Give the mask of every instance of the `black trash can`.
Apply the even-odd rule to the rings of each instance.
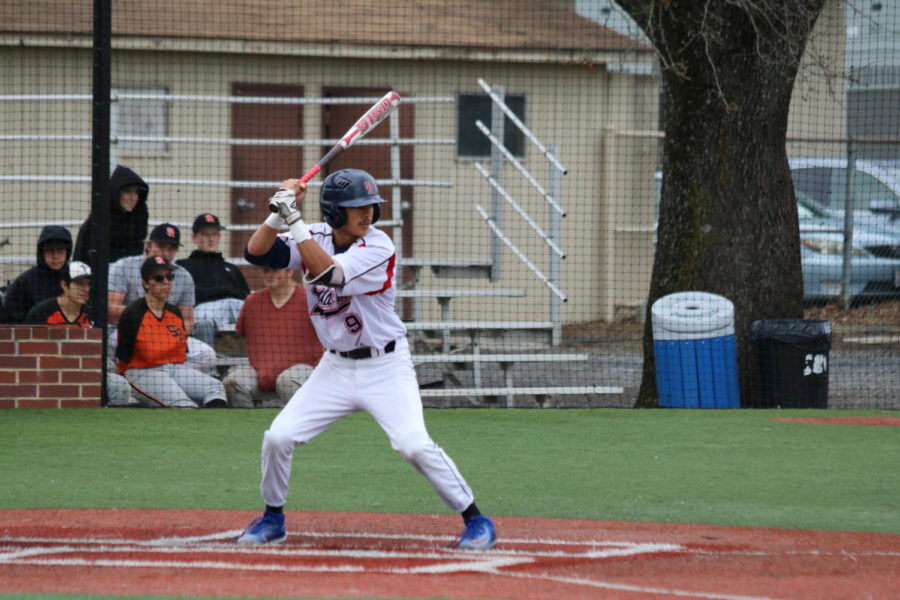
[[[751,340],[756,358],[755,383],[757,406],[763,408],[828,408],[829,357],[832,333],[830,322],[821,320],[784,319],[754,321],[751,326]]]

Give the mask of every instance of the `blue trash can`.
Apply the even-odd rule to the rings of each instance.
[[[671,294],[656,301],[651,309],[659,403],[660,407],[687,408],[740,408],[733,302],[721,296],[703,292],[689,291]]]

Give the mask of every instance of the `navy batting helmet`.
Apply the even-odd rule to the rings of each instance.
[[[380,215],[379,203],[386,202],[379,195],[377,184],[372,176],[365,171],[354,169],[342,169],[331,174],[323,181],[320,197],[320,208],[325,222],[335,229],[339,229],[346,224],[346,216],[345,207],[360,207],[374,204],[373,224],[379,219]]]

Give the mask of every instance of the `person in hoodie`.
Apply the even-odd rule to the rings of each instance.
[[[149,186],[139,175],[129,168],[117,165],[110,178],[110,207],[109,250],[108,263],[110,264],[124,257],[138,255],[143,252],[144,241],[147,236],[149,215],[146,201],[149,193]],[[99,241],[94,239],[92,229],[97,216],[92,212],[79,230],[72,259],[87,263],[96,271],[95,260]]]
[[[188,258],[177,260],[176,264],[184,268],[190,273],[194,280],[196,305],[194,309],[195,325],[191,335],[213,347],[216,332],[223,326],[236,323],[245,299],[250,293],[249,287],[238,266],[225,261],[218,247],[223,228],[217,216],[211,213],[202,213],[196,217],[192,226],[192,239],[197,247]]]
[[[60,282],[63,278],[63,269],[68,262],[72,252],[72,236],[65,227],[47,224],[42,230],[37,241],[37,264],[18,276],[8,287],[4,300],[5,318],[7,323],[24,323],[29,310],[41,301],[58,296],[60,291]]]

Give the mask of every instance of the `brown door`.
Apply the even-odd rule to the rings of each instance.
[[[326,169],[326,173],[319,176],[323,179],[329,173],[345,168],[355,168],[365,170],[379,180],[391,178],[391,150],[389,145],[355,145],[347,151],[338,156]],[[323,108],[323,138],[328,139],[338,139],[354,124],[370,105],[354,104],[326,104]],[[403,223],[401,235],[403,257],[412,257],[414,216],[413,190],[412,186],[402,186],[400,192],[402,206],[401,215]],[[363,88],[325,87],[322,94],[326,98],[367,97],[378,98],[388,92],[390,88]],[[400,138],[412,138],[414,134],[413,104],[406,104],[401,106],[395,114],[400,116]],[[412,146],[402,146],[400,152],[400,179],[413,179],[414,152]],[[380,185],[379,194],[388,202],[380,205],[382,221],[390,221],[393,215],[392,186]],[[367,138],[390,138],[390,120],[386,120],[370,133]],[[410,273],[401,271],[398,280],[400,286],[410,281]],[[403,316],[411,315],[411,303],[407,299],[403,303]],[[393,237],[393,228],[379,223],[378,227]],[[323,155],[330,148],[322,148]]]
[[[276,146],[234,145],[232,149],[232,178],[237,181],[264,181],[279,182],[287,178],[300,176],[304,171],[302,146]],[[232,115],[232,138],[286,138],[296,140],[302,139],[302,104],[271,104],[235,103],[231,105]],[[231,199],[231,223],[258,225],[268,216],[267,201],[276,188],[268,186],[261,188],[232,188]],[[299,86],[234,83],[232,90],[234,96],[273,97],[303,97],[305,91]],[[231,232],[230,256],[243,256],[244,247],[252,232]],[[253,267],[242,267],[250,288],[254,290],[262,287],[261,278]]]

